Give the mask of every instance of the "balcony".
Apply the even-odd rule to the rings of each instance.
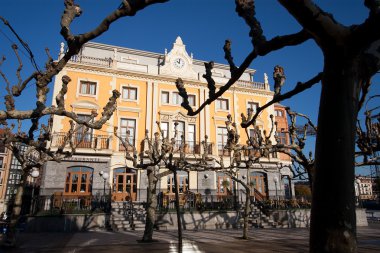
[[[77,63],[81,63],[91,65],[104,67],[111,68],[113,65],[113,60],[110,58],[102,58],[86,56],[81,56],[75,55],[69,60],[72,62]]]
[[[184,153],[187,154],[198,154],[198,155],[202,154],[203,151],[202,144],[198,142],[192,141],[186,141],[184,145]],[[174,147],[174,153],[180,153],[181,143],[181,141],[180,140],[176,140]],[[208,154],[211,155],[212,155],[213,144],[212,143],[208,143]]]
[[[80,134],[78,133],[73,135],[72,140],[76,148],[98,149],[110,149],[110,142],[112,137],[107,135],[96,135],[88,133],[84,134]],[[57,148],[59,147],[63,144],[64,140],[67,135],[68,134],[64,132],[61,132],[53,134],[51,147]],[[68,146],[67,144],[66,147]]]

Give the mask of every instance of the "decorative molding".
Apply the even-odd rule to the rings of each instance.
[[[160,111],[159,113],[160,117],[160,121],[166,121],[164,122],[180,120],[178,121],[184,121],[188,123],[192,123],[192,124],[196,123],[197,116],[188,116],[179,111],[171,112],[164,111]]]
[[[129,107],[123,106],[119,106],[117,107],[119,111],[125,111],[139,113],[141,112],[141,108]]]
[[[72,108],[75,109],[96,109],[96,110],[100,109],[99,105],[96,103],[90,101],[84,100],[78,100],[80,101],[73,102],[71,105]]]

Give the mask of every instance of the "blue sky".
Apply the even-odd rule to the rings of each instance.
[[[248,34],[248,29],[243,20],[235,14],[234,0],[171,0],[170,3],[154,5],[144,10],[133,17],[124,18],[113,24],[108,32],[95,40],[97,42],[156,52],[163,53],[165,48],[170,49],[176,37],[181,36],[189,52],[193,53],[196,59],[226,63],[222,49],[225,39],[232,40],[232,51],[236,65],[242,62],[245,56],[252,48]],[[58,57],[59,45],[63,40],[59,33],[60,27],[60,17],[63,10],[63,0],[18,0],[0,0],[0,14],[8,20],[23,39],[28,43],[34,54],[38,65],[42,67],[46,59],[44,48],[49,47],[53,58]],[[322,53],[312,40],[300,46],[287,48],[254,61],[250,67],[257,70],[255,80],[262,81],[264,72],[271,76],[274,66],[278,64],[284,66],[286,77],[286,83],[282,91],[291,90],[298,81],[306,81],[322,70],[323,62]],[[301,28],[286,10],[275,0],[257,0],[257,15],[263,27],[265,36],[269,39],[275,36],[298,32]],[[75,33],[83,33],[95,27],[103,18],[120,4],[121,0],[77,0],[83,10],[83,15],[75,21],[72,28]],[[342,24],[349,25],[363,22],[368,14],[368,10],[363,5],[363,1],[355,0],[345,0],[323,1],[315,1],[325,10],[333,14],[336,20]],[[321,87],[317,86],[283,103],[297,111],[309,115],[316,123],[318,110]],[[15,73],[15,59],[10,48],[11,43],[8,39],[16,41],[4,25],[0,23],[0,56],[5,55],[8,59],[1,68],[12,82],[16,82]],[[24,96],[16,103],[21,108],[30,108],[29,97],[34,95],[34,89],[31,84]],[[379,74],[374,78],[371,94],[380,94],[380,79]],[[24,77],[33,70],[29,61],[24,59]],[[2,88],[0,92],[1,98],[6,92]],[[0,83],[3,88],[4,83],[1,79]]]

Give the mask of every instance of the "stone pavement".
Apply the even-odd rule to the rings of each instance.
[[[0,248],[0,253],[19,253],[23,252],[32,253],[51,253],[60,252],[64,253],[105,252],[109,253],[118,252],[128,253],[129,252],[138,252],[161,253],[165,252],[174,253],[178,252],[187,253],[197,253],[232,252],[236,253],[243,252],[253,252],[257,253],[272,252],[297,252],[301,253],[308,252],[308,229],[254,229],[250,230],[250,240],[240,240],[242,230],[213,230],[191,231],[184,231],[184,243],[181,250],[178,249],[176,235],[176,231],[155,231],[154,238],[158,241],[151,243],[141,243],[137,241],[142,237],[142,231],[128,232],[111,232],[103,231],[76,233],[19,233],[19,247],[12,249]],[[368,227],[358,227],[359,252],[380,252],[380,224],[375,224]]]

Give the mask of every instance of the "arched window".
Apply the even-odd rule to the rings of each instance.
[[[75,167],[71,167],[67,169],[66,179],[65,186],[65,195],[91,195],[92,189],[93,173],[93,169],[88,167],[82,167],[79,166]]]

